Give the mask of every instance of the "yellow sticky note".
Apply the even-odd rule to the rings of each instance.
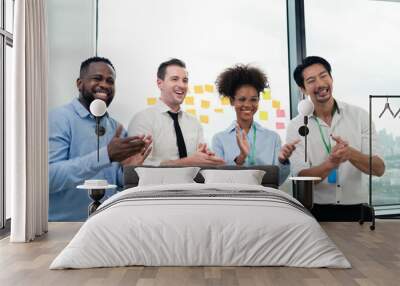
[[[155,105],[157,101],[157,98],[153,97],[149,97],[151,98],[147,98],[147,105]]]
[[[201,108],[206,109],[208,109],[210,106],[210,101],[206,100],[201,100]]]
[[[194,109],[187,109],[186,112],[194,116],[196,116],[196,110]]]
[[[206,115],[200,115],[200,122],[204,124],[208,124],[209,122],[209,117]]]
[[[184,102],[186,105],[194,105],[194,97],[192,96],[186,96]]]
[[[230,103],[230,101],[228,97],[222,97],[221,100],[221,104],[224,105],[229,105]]]
[[[210,84],[206,84],[205,87],[205,91],[211,93],[215,92],[214,91],[214,85]]]
[[[272,103],[272,107],[275,108],[279,109],[280,107],[280,101],[278,100],[273,100]]]
[[[262,96],[264,100],[271,100],[271,91],[270,89],[266,89],[262,92]]]
[[[266,111],[261,111],[260,110],[259,115],[260,120],[265,121],[269,120],[268,119],[268,112]]]
[[[217,108],[213,110],[217,113],[223,113],[223,109],[221,108]]]
[[[194,93],[198,94],[202,94],[204,93],[203,86],[201,85],[195,85],[194,88]]]

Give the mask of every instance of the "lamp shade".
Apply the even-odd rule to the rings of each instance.
[[[99,99],[96,99],[92,101],[89,108],[92,115],[97,116],[95,117],[100,117],[104,115],[107,110],[107,107],[105,102]]]
[[[302,99],[298,104],[298,111],[300,115],[304,116],[308,116],[312,114],[313,114],[314,110],[314,105],[311,100],[307,99]]]

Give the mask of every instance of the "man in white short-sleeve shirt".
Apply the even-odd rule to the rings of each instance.
[[[294,73],[295,80],[303,93],[309,96],[314,105],[314,114],[308,117],[309,134],[307,138],[308,142],[308,162],[305,164],[304,147],[304,137],[300,136],[298,130],[304,123],[304,118],[299,115],[290,122],[287,133],[287,142],[291,142],[300,137],[301,141],[297,146],[291,158],[292,172],[294,176],[306,176],[321,177],[322,181],[316,184],[314,190],[314,202],[318,204],[355,204],[368,202],[368,187],[363,184],[362,174],[369,174],[369,120],[368,113],[360,108],[340,101],[336,101],[332,95],[333,83],[330,64],[323,58],[312,56],[304,59],[302,64],[297,67]],[[377,154],[377,140],[374,126],[372,126],[372,174],[376,176],[382,176],[385,170],[385,163]]]
[[[209,150],[204,142],[202,127],[196,118],[186,112],[182,111],[181,106],[187,93],[188,87],[188,75],[185,63],[178,59],[171,59],[171,60],[161,63],[157,72],[157,84],[160,90],[160,97],[156,104],[136,114],[132,119],[128,128],[128,134],[148,134],[152,136],[153,141],[151,153],[144,161],[144,165],[219,165],[224,164],[224,161]]]

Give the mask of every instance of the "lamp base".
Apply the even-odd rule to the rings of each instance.
[[[100,200],[104,197],[106,189],[89,189],[88,192],[89,196],[93,201],[88,207],[88,213],[89,217],[93,212],[95,212],[100,205],[101,204]]]
[[[311,210],[313,206],[313,181],[296,181],[294,186],[293,193],[293,197],[297,199],[299,201],[309,210]]]
[[[318,177],[291,177],[290,180],[294,181],[293,192],[293,197],[297,199],[300,203],[302,203],[304,207],[310,210],[313,208],[313,195],[314,181],[317,181],[322,179]]]

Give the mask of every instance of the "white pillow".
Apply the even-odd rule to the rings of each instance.
[[[263,177],[266,172],[262,170],[221,170],[208,169],[200,171],[200,172],[204,178],[206,183],[229,183],[244,184],[257,185],[261,185]]]
[[[171,168],[152,168],[138,167],[134,169],[137,173],[139,178],[138,186],[154,185],[177,184],[190,183],[194,183],[194,179],[200,169],[199,167],[193,167]]]

